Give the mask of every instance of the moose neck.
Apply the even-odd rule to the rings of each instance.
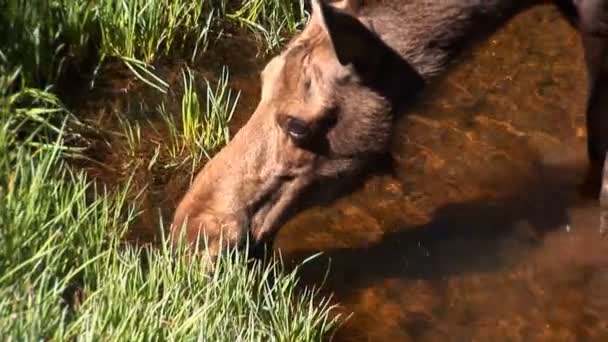
[[[358,14],[361,20],[368,22],[385,43],[391,47],[397,52],[425,79],[438,75],[447,68],[456,55],[470,44],[487,37],[512,17],[523,10],[539,2],[534,0],[419,0],[383,1],[372,1],[360,9]]]

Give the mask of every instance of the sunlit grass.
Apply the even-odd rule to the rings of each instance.
[[[141,68],[163,56],[183,53],[186,49],[193,60],[197,53],[206,49],[209,36],[216,21],[218,9],[226,5],[204,0],[150,0],[106,0],[93,2],[76,0],[41,0],[37,1],[17,0],[7,0],[0,3],[0,65],[6,70],[11,70],[18,66],[23,66],[26,78],[34,84],[53,83],[62,72],[66,59],[78,65],[88,58],[98,59],[98,64],[108,57],[119,57],[132,69],[140,68],[138,77],[153,81]],[[99,47],[94,55],[90,55],[89,50],[93,46]]]
[[[203,123],[203,115],[196,88],[195,80],[194,76],[189,68],[184,69],[186,70],[182,70],[182,77],[184,88],[184,92],[181,101],[181,107],[182,129],[183,133],[182,137],[184,144],[188,146],[191,150],[196,150],[199,144],[199,142],[203,137],[202,127]]]
[[[178,1],[156,0],[105,0],[97,3],[96,10],[101,29],[101,44],[100,48],[103,54],[133,58],[149,63],[153,62],[157,57],[169,54],[173,50],[181,50],[186,42],[194,40],[209,30],[207,15],[213,16],[213,11],[207,8],[208,1],[196,1],[190,0]]]
[[[23,87],[17,94],[8,90],[18,77],[14,72],[10,77],[0,77],[0,240],[0,333],[4,340],[170,340],[199,339],[217,341],[318,341],[336,325],[338,318],[331,315],[333,307],[315,291],[301,288],[297,283],[297,270],[286,271],[278,258],[267,264],[247,261],[247,251],[227,250],[220,255],[211,271],[195,258],[188,258],[182,249],[174,250],[164,238],[159,246],[132,246],[124,242],[124,236],[137,214],[129,199],[129,181],[110,190],[98,186],[82,172],[74,171],[63,159],[66,150],[66,130],[72,117],[51,94]],[[136,127],[128,132],[136,141]]]
[[[129,120],[125,119],[120,115],[116,115],[122,130],[122,135],[126,142],[126,153],[128,157],[132,160],[137,158],[140,152],[142,143],[142,136],[141,127],[138,122],[132,123]]]
[[[242,0],[240,8],[233,13],[229,14],[229,17],[255,32],[261,35],[262,40],[266,46],[267,50],[273,50],[281,46],[289,34],[292,34],[300,28],[305,22],[307,18],[307,13],[305,12],[303,0]]]
[[[204,158],[209,158],[218,150],[230,141],[230,134],[228,125],[235,111],[240,96],[240,92],[235,93],[229,86],[229,72],[227,68],[223,68],[219,78],[215,85],[207,79],[204,80],[206,89],[204,99],[206,106],[202,106],[194,74],[187,68],[182,71],[182,79],[184,87],[184,92],[181,99],[181,123],[176,122],[173,115],[167,111],[164,105],[160,106],[159,111],[165,123],[170,142],[167,147],[170,158],[169,167],[175,167],[189,161],[196,165]]]
[[[59,148],[65,153],[70,152],[77,153],[82,150],[75,143],[70,146],[64,144],[58,145],[48,137],[56,137],[61,133],[62,139],[66,139],[72,142],[83,140],[74,128],[83,124],[72,114],[66,110],[57,96],[45,90],[25,86],[21,74],[22,70],[18,68],[10,72],[0,73],[0,123],[3,133],[0,137],[0,148],[5,148],[5,152],[12,155],[17,151],[10,148],[18,143],[39,150]],[[60,129],[63,120],[67,125]],[[13,89],[19,89],[16,93]]]
[[[165,145],[166,150],[168,154],[169,161],[165,163],[168,168],[176,167],[186,162],[183,157],[184,147],[182,135],[174,118],[166,109],[164,103],[159,106],[158,111],[162,118],[166,129],[166,135],[168,139]]]
[[[283,43],[287,35],[292,34],[302,25],[306,17],[303,0],[269,0],[243,1],[233,4],[226,0],[106,0],[98,1],[62,0],[5,0],[0,3],[0,70],[8,71],[22,65],[24,71],[22,75],[33,85],[44,85],[54,83],[63,72],[67,62],[77,68],[84,64],[99,65],[108,57],[120,58],[143,81],[163,92],[168,88],[155,75],[151,65],[160,58],[181,55],[187,56],[191,61],[208,49],[210,43],[220,36],[224,27],[235,22],[260,35],[262,43],[271,51]]]
[[[154,0],[103,0],[95,8],[101,31],[100,51],[102,60],[108,56],[119,57],[140,79],[163,92],[168,85],[159,84],[159,80],[152,72],[150,64],[159,58],[184,51],[187,45],[192,52],[190,57],[193,61],[200,50],[204,51],[207,47],[210,33],[217,19],[217,9],[212,6],[212,2],[207,0],[184,0],[180,1]],[[223,8],[223,3],[218,6]]]
[[[279,46],[286,35],[296,30],[303,15],[302,2],[262,1],[230,3],[226,0],[108,0],[92,1],[70,0],[0,0],[0,271],[0,336],[5,340],[170,340],[193,339],[227,341],[318,341],[336,325],[338,319],[331,316],[332,306],[316,292],[298,285],[297,270],[287,271],[277,258],[266,264],[246,260],[247,251],[228,250],[221,254],[212,272],[179,250],[173,251],[165,239],[159,246],[136,246],[125,243],[125,236],[137,214],[130,177],[117,176],[113,189],[108,189],[66,161],[66,156],[84,156],[87,140],[78,132],[84,125],[53,93],[55,83],[67,72],[94,65],[93,75],[101,70],[100,64],[109,58],[119,58],[142,81],[164,93],[172,86],[156,75],[154,64],[164,58],[185,58],[191,62],[208,49],[226,26],[238,22],[258,33],[270,49]],[[179,113],[169,113],[161,106],[169,142],[158,142],[149,157],[141,154],[150,152],[141,125],[118,116],[125,149],[119,152],[134,173],[142,164],[150,170],[159,164],[172,167],[190,163],[193,168],[225,145],[230,139],[228,127],[240,95],[229,88],[229,71],[224,68],[217,82],[204,81],[204,91],[189,68],[182,72],[184,90]]]
[[[65,129],[67,121],[73,119],[50,93],[25,87],[17,93],[8,94],[11,80],[0,82],[0,120],[2,124],[0,131],[0,190],[0,267],[3,271],[0,275],[0,334],[3,338],[34,339],[53,335],[64,328],[70,312],[66,306],[71,286],[89,280],[92,275],[92,263],[110,255],[109,251],[122,235],[130,216],[125,204],[126,188],[121,191],[110,193],[97,189],[82,172],[75,172],[66,166],[62,157],[70,148],[65,145]]]
[[[240,96],[240,92],[234,93],[229,84],[229,73],[228,69],[224,67],[218,80],[214,88],[209,81],[205,78],[206,88],[206,101],[204,121],[203,125],[202,142],[201,141],[204,151],[215,150],[229,142],[230,136],[228,125],[234,114]]]
[[[144,247],[140,248],[128,247],[108,264],[100,265],[98,287],[94,289],[83,288],[88,297],[74,310],[77,317],[68,329],[68,335],[86,336],[87,340],[109,339],[114,340],[138,340],[142,338],[157,340],[201,339],[215,341],[319,341],[336,323],[336,317],[331,318],[327,315],[333,308],[327,300],[313,301],[318,292],[309,290],[298,292],[296,270],[286,273],[279,261],[264,265],[259,262],[247,262],[246,251],[231,250],[221,254],[212,272],[196,258],[186,261],[183,249],[173,250],[165,240],[160,248]]]

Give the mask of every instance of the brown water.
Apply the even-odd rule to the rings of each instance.
[[[586,169],[584,114],[586,87],[582,49],[576,32],[549,6],[525,12],[467,57],[465,61],[429,91],[419,105],[400,123],[392,153],[395,163],[395,174],[371,177],[361,189],[327,207],[313,207],[289,221],[279,235],[276,247],[294,264],[321,250],[324,254],[302,268],[302,284],[322,285],[323,293],[332,295],[344,315],[353,314],[332,338],[336,341],[608,341],[608,238],[602,239],[599,232],[599,210],[594,202],[580,198],[577,187]],[[138,200],[147,211],[132,235],[146,241],[156,234],[158,207],[167,219],[188,185],[191,169],[164,170],[144,167],[153,154],[152,145],[166,143],[164,135],[146,130],[141,160],[128,160],[115,138],[108,138],[109,145],[100,144],[93,158],[96,162],[84,167],[107,184],[125,178],[135,169],[135,189],[146,189]],[[113,75],[107,80],[99,80],[97,97],[80,95],[97,126],[117,128],[113,113],[119,112],[132,120],[153,119],[153,108],[162,100],[168,103],[168,109],[179,113],[179,88],[160,98],[154,91],[128,81],[126,75]],[[259,96],[258,74],[263,64],[253,47],[244,48],[243,41],[232,39],[232,46],[217,48],[200,62],[197,75],[212,76],[210,61],[230,66],[233,87],[242,91],[239,113],[231,124],[233,132],[243,125],[253,111]],[[180,83],[176,65],[165,65],[158,73],[172,84]]]
[[[577,33],[550,7],[527,11],[476,50],[427,96],[399,128],[392,153],[397,165],[395,175],[371,178],[361,190],[331,206],[307,210],[289,222],[278,237],[278,246],[290,260],[299,261],[318,251],[325,253],[302,269],[305,284],[321,284],[329,265],[323,293],[332,294],[344,313],[354,313],[333,338],[337,341],[608,341],[608,239],[600,239],[599,212],[594,203],[579,198],[577,188],[586,167],[584,116],[586,88],[582,51]]]

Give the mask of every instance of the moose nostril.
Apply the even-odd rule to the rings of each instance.
[[[286,126],[288,134],[294,139],[300,141],[306,138],[310,133],[310,129],[307,123],[304,121],[291,116],[289,116],[287,120],[287,124]]]

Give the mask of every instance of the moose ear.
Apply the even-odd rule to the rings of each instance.
[[[322,0],[311,0],[312,6],[312,16],[325,30],[328,34],[335,52],[340,64],[345,65],[352,64],[359,69],[363,68],[368,69],[370,65],[374,62],[376,52],[383,47],[379,42],[379,38],[357,19],[353,16],[326,3]]]

